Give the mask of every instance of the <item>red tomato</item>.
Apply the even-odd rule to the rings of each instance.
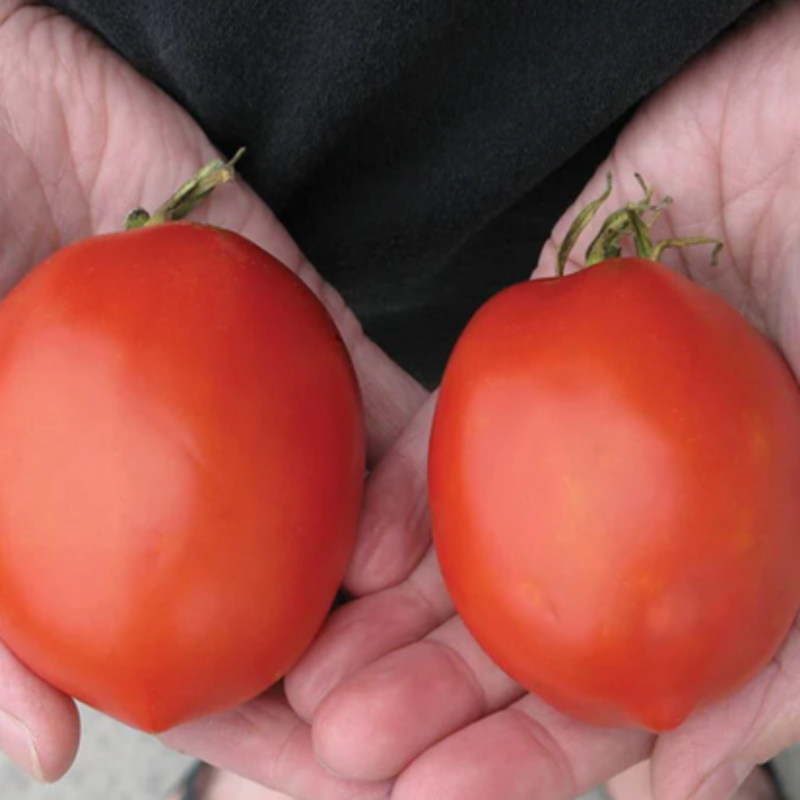
[[[364,473],[364,436],[359,391],[348,354],[323,306],[301,280],[264,251],[234,233],[189,223],[175,223],[89,239],[58,252],[27,277],[0,306],[0,636],[26,664],[58,688],[137,728],[156,732],[252,698],[279,679],[305,650],[330,608],[353,544]]]
[[[609,260],[568,277],[524,283],[501,292],[479,311],[458,343],[443,379],[430,450],[430,496],[436,545],[446,583],[465,622],[489,655],[522,685],[568,713],[594,723],[664,730],[677,725],[693,710],[733,692],[760,671],[776,652],[797,613],[800,596],[797,566],[800,555],[800,393],[789,369],[771,345],[718,297],[653,261],[630,258]]]

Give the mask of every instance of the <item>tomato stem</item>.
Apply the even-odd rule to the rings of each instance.
[[[677,238],[661,240],[654,245],[652,259],[658,261],[664,250],[671,248],[681,248],[691,246],[710,244],[715,244],[712,251],[711,262],[712,266],[717,266],[719,259],[719,255],[724,247],[723,241],[702,237],[696,237],[694,238]]]
[[[240,148],[227,163],[217,158],[203,166],[191,179],[185,183],[151,215],[144,208],[136,208],[127,215],[124,229],[131,230],[186,218],[218,186],[233,180],[235,176],[235,165],[244,153],[245,148]]]
[[[586,253],[586,266],[591,266],[605,260],[622,256],[622,238],[630,236],[637,256],[658,262],[666,249],[700,245],[714,244],[711,261],[715,267],[724,244],[719,240],[705,237],[683,238],[671,238],[654,242],[649,231],[654,222],[673,201],[668,195],[658,204],[652,205],[653,190],[637,172],[635,176],[643,192],[643,198],[637,202],[629,202],[609,215],[588,247]],[[602,195],[589,203],[577,216],[559,248],[557,258],[557,276],[563,276],[571,252],[580,236],[594,218],[612,192],[612,176],[610,172],[606,176],[606,188]]]
[[[599,197],[589,203],[578,215],[568,231],[558,251],[557,258],[557,276],[563,276],[569,256],[580,236],[610,195],[612,190],[612,175],[609,171],[606,176],[606,189]]]

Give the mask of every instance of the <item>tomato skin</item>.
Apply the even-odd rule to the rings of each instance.
[[[264,691],[288,670],[307,647],[329,611],[353,545],[365,469],[363,417],[358,386],[348,354],[323,306],[301,280],[264,251],[232,232],[188,223],[172,223],[135,231],[91,238],[59,251],[30,274],[0,306],[0,636],[28,666],[61,690],[137,728],[155,732],[239,704]]]
[[[725,697],[756,675],[776,653],[797,614],[800,595],[797,567],[800,546],[800,393],[788,366],[768,342],[718,297],[653,261],[614,258],[565,278],[528,282],[502,291],[479,310],[456,345],[443,379],[430,446],[429,478],[434,540],[447,586],[468,628],[491,657],[520,684],[571,715],[596,724],[662,731],[675,727],[693,710]]]

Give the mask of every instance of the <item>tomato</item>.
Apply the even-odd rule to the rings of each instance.
[[[60,250],[24,279],[0,306],[0,637],[28,666],[59,689],[135,727],[154,732],[247,701],[277,681],[306,649],[330,609],[353,544],[365,468],[363,418],[357,381],[345,348],[326,310],[303,282],[273,257],[235,233],[186,222],[169,223],[91,238]]]
[[[733,692],[764,668],[786,636],[800,604],[797,564],[800,557],[800,393],[789,369],[772,345],[719,297],[650,259],[608,258],[575,274],[510,286],[488,301],[467,326],[445,371],[430,446],[430,497],[435,543],[446,584],[465,623],[489,655],[520,684],[571,715],[593,723],[661,731],[674,727],[693,711]]]

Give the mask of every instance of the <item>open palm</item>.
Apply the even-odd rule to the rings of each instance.
[[[29,270],[60,246],[89,235],[121,229],[127,212],[135,206],[156,207],[203,164],[217,155],[200,129],[174,102],[139,76],[88,33],[55,12],[21,0],[0,0],[0,223],[0,294],[4,294]],[[222,189],[196,216],[237,231],[269,250],[296,272],[316,291],[333,315],[354,358],[365,401],[371,461],[378,460],[424,399],[424,391],[369,341],[337,295],[315,273],[289,235],[253,192],[240,182]],[[11,653],[0,645],[0,746],[25,769],[41,779],[54,780],[69,767],[78,745],[78,718],[74,703],[27,671]],[[276,752],[285,738],[308,732],[279,696],[263,700],[275,715],[271,728]],[[339,784],[310,759],[304,779],[315,785]]]
[[[425,460],[433,397],[370,476],[359,546],[347,580],[358,600],[340,610],[286,685],[289,702],[305,720],[313,720],[313,742],[318,758],[337,774],[367,781],[395,780],[392,800],[568,800],[645,758],[651,758],[654,794],[660,800],[725,800],[754,763],[769,758],[800,735],[800,640],[795,629],[769,667],[738,695],[722,705],[696,713],[681,728],[657,739],[642,732],[598,729],[572,720],[525,693],[487,659],[452,608],[431,548],[425,502]],[[790,2],[766,6],[749,24],[692,65],[639,112],[575,208],[601,193],[604,173],[609,167],[618,178],[614,202],[638,196],[635,171],[677,200],[660,222],[662,235],[711,235],[726,241],[720,266],[712,269],[706,249],[669,254],[673,266],[717,291],[775,341],[800,376],[800,109],[795,101],[800,79],[800,4]],[[175,733],[172,740],[258,779],[265,778],[258,764],[259,742],[269,745],[268,719],[255,704],[245,715],[240,712]],[[540,275],[553,272],[554,243],[543,252]],[[218,725],[236,745],[222,748],[212,735]],[[561,239],[574,208],[554,232],[554,242]]]

